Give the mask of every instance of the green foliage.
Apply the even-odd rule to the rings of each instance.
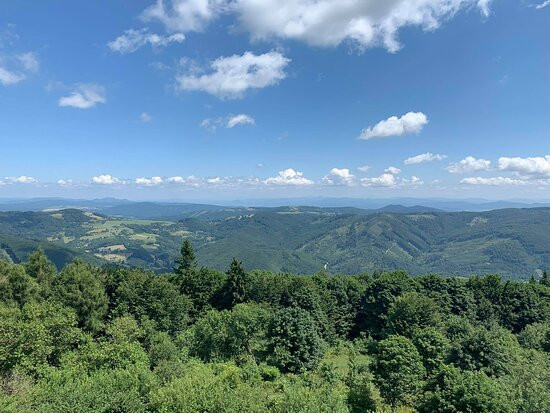
[[[34,374],[49,365],[58,365],[62,355],[70,350],[82,340],[82,333],[76,327],[77,321],[74,313],[71,309],[52,302],[44,302],[39,304],[35,303],[26,304],[21,310],[13,307],[0,306],[0,372],[6,373],[16,368]]]
[[[538,280],[527,283],[504,281],[499,276],[477,277],[468,280],[431,275],[412,279],[402,271],[348,276],[275,274],[263,271],[245,272],[241,263],[234,261],[228,274],[192,266],[180,274],[159,275],[139,269],[94,267],[77,260],[58,274],[40,250],[25,265],[0,261],[0,411],[12,413],[41,412],[264,412],[287,413],[378,412],[382,413],[467,412],[536,413],[550,411],[550,329],[550,288]],[[351,231],[360,245],[364,229],[359,221]],[[80,212],[73,212],[68,218],[79,220]]]
[[[299,373],[316,367],[321,359],[325,349],[325,344],[321,338],[318,329],[311,316],[307,311],[297,307],[292,307],[278,310],[271,323],[269,331],[270,342],[269,345],[269,360],[283,371],[288,372]]]
[[[130,314],[137,320],[149,319],[153,321],[158,329],[169,332],[174,335],[183,330],[189,322],[189,313],[191,309],[191,304],[188,298],[180,293],[177,286],[170,282],[167,276],[159,276],[143,271],[126,271],[119,273],[119,277],[112,286],[114,292],[111,301],[114,314],[119,315]]]
[[[246,281],[247,276],[241,262],[234,257],[227,272],[227,279],[225,289],[225,297],[224,304],[226,308],[231,308],[237,304],[245,301],[246,295]]]
[[[511,413],[515,411],[513,404],[509,399],[505,388],[496,381],[488,377],[482,372],[461,371],[452,367],[445,367],[428,383],[426,392],[418,404],[418,413],[453,413],[457,412],[472,413]]]
[[[377,343],[372,368],[375,379],[381,394],[387,402],[393,406],[401,404],[411,404],[417,396],[420,389],[423,383],[425,372],[421,357],[413,343],[405,337],[394,335]]]
[[[47,257],[42,248],[40,248],[30,256],[28,261],[25,265],[25,269],[27,274],[34,278],[41,287],[41,295],[46,299],[51,293],[51,286],[57,274],[57,270],[55,266]]]
[[[195,317],[210,309],[220,306],[218,302],[222,299],[222,290],[226,282],[227,276],[223,273],[203,267],[199,269],[194,268],[188,271],[183,275],[178,278],[177,282],[180,287],[180,291],[188,297],[192,301],[193,307],[192,311]]]
[[[420,329],[415,330],[412,336],[412,341],[421,356],[423,364],[428,374],[432,374],[437,371],[443,366],[449,355],[451,344],[445,335],[437,329],[432,327]]]
[[[396,299],[389,308],[387,316],[387,320],[386,333],[411,337],[416,329],[436,326],[440,318],[438,307],[433,300],[423,295],[414,292],[410,292],[403,295]]]
[[[519,346],[516,338],[509,332],[501,327],[495,326],[488,328],[480,326],[472,330],[465,336],[453,343],[453,347],[450,356],[450,361],[457,366],[466,370],[474,370],[481,371],[492,377],[497,377],[505,374],[509,372],[511,367],[517,362],[517,355],[519,352]]]
[[[406,292],[412,290],[413,286],[411,281],[405,272],[394,272],[392,273],[385,273],[376,278],[367,286],[363,299],[363,306],[360,315],[361,324],[358,325],[361,330],[369,332],[372,336],[379,336],[381,332],[386,326],[389,309],[396,299]]]
[[[174,270],[176,274],[180,275],[184,275],[188,271],[196,266],[196,260],[195,253],[193,247],[191,243],[188,239],[185,239],[180,250],[180,257],[176,261],[177,266]]]
[[[238,304],[230,311],[220,311],[212,310],[204,315],[188,332],[190,349],[190,354],[199,357],[205,361],[223,361],[242,356],[264,357],[266,342],[266,328],[271,317],[269,310],[263,307],[252,304]]]
[[[94,270],[89,265],[77,260],[69,265],[68,264],[55,280],[54,285],[54,296],[61,302],[68,307],[72,308],[76,312],[79,325],[84,328],[91,331],[96,331],[100,329],[103,323],[103,318],[107,311],[108,305],[108,301],[102,281]]]
[[[501,378],[502,382],[507,385],[508,393],[508,399],[515,403],[517,413],[550,412],[550,393],[549,389],[550,377],[550,359],[546,354],[536,351],[530,350],[521,353],[520,361],[513,366],[509,374]]]
[[[500,316],[502,324],[513,331],[518,332],[525,328],[527,325],[547,319],[550,313],[550,306],[536,291],[536,285],[525,283],[520,283],[506,282],[501,293],[500,304]]]
[[[5,261],[0,261],[0,301],[6,303],[12,303],[22,307],[26,303],[36,299],[38,295],[39,288],[35,280],[26,273],[24,267],[20,265],[11,264]]]
[[[550,324],[547,322],[543,323],[534,323],[526,326],[524,330],[518,335],[518,340],[521,345],[527,349],[531,349],[543,351],[550,351]]]
[[[116,412],[125,413],[147,413],[147,406],[148,392],[154,379],[148,369],[141,367],[131,367],[123,369],[104,369],[87,373],[75,368],[57,370],[53,370],[40,380],[32,391],[28,408],[21,409],[23,412],[50,413],[95,413],[99,412],[106,413]]]
[[[381,410],[383,402],[378,390],[374,384],[372,375],[369,370],[367,365],[357,363],[357,358],[355,352],[350,355],[348,376],[346,380],[349,390],[347,400],[349,409],[351,413],[375,413]]]

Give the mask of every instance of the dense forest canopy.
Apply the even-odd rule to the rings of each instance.
[[[550,412],[550,277],[546,275],[528,282],[506,281],[495,275],[466,279],[427,275],[413,278],[401,271],[341,276],[319,273],[309,276],[244,270],[242,263],[234,258],[225,273],[197,265],[192,244],[185,242],[172,272],[160,275],[140,269],[94,266],[77,259],[59,271],[39,249],[23,265],[0,260],[0,412],[408,412],[537,413]]]

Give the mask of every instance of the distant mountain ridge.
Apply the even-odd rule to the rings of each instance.
[[[229,201],[203,202],[185,201],[132,201],[124,199],[111,198],[91,199],[40,198],[22,199],[0,199],[0,211],[38,211],[73,208],[96,211],[118,216],[150,218],[171,217],[207,210],[243,208],[274,208],[292,206],[307,206],[321,208],[349,208],[367,210],[385,210],[389,212],[399,212],[396,208],[404,212],[440,211],[455,212],[468,211],[477,212],[509,208],[529,208],[550,207],[550,201],[545,202],[522,200],[512,200],[492,201],[481,199],[469,199],[461,200],[438,198],[394,198],[384,199],[350,198],[308,197],[306,198],[257,199]]]

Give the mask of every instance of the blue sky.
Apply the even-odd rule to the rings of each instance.
[[[0,198],[40,196],[91,197],[115,196],[136,199],[220,199],[319,196],[382,197],[525,198],[550,199],[550,3],[542,1],[466,0],[169,0],[61,1],[0,2]]]

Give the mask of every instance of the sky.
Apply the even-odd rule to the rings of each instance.
[[[538,0],[61,0],[0,1],[0,198],[19,197],[117,198],[189,200],[320,196],[373,198],[426,197],[550,200],[550,1]]]

